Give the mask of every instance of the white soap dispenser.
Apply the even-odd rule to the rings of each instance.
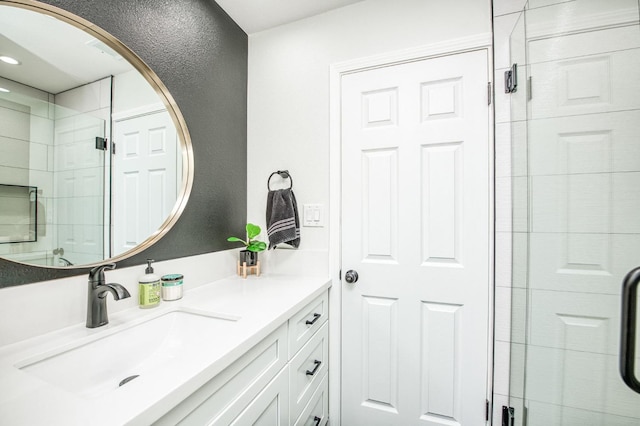
[[[145,270],[145,274],[139,278],[139,304],[140,308],[151,308],[159,305],[161,298],[161,278],[153,273],[154,271],[151,264],[154,260],[150,259],[147,259],[148,266]]]

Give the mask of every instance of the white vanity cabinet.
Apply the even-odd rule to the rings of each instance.
[[[273,426],[304,425],[326,425],[328,416],[328,296],[327,291],[301,309],[273,332],[158,420],[156,425],[217,425],[265,425]]]

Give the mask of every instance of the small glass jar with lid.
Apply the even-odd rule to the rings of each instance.
[[[183,295],[183,284],[184,278],[182,274],[169,274],[161,277],[162,293],[162,300],[169,301],[181,299]]]

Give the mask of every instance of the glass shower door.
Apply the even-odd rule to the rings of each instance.
[[[96,116],[99,113],[84,113],[54,104],[55,110],[52,177],[53,187],[53,224],[52,241],[55,266],[65,266],[69,264],[87,264],[101,262],[105,257],[105,241],[108,241],[108,226],[105,226],[105,204],[109,195],[108,168],[104,163],[108,158],[106,149],[100,149],[97,139],[105,139],[106,121]]]
[[[526,278],[522,292],[513,292],[512,333],[522,337],[522,343],[512,345],[510,394],[522,409],[517,419],[528,426],[579,425],[640,425],[640,397],[623,382],[619,372],[621,304],[622,281],[628,271],[640,265],[640,30],[638,26],[638,2],[634,0],[576,0],[572,1],[530,0],[524,12],[524,63],[519,65],[527,83],[522,105],[512,102],[512,106],[526,112],[526,174],[520,182],[513,185],[514,219],[522,222],[525,235],[513,244],[514,257],[526,258]],[[519,216],[515,212],[517,200],[526,200]]]

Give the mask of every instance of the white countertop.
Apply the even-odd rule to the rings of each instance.
[[[286,276],[264,275],[259,277],[250,276],[246,279],[234,277],[218,281],[190,290],[186,288],[182,300],[161,303],[159,307],[151,309],[130,309],[110,315],[110,324],[96,329],[89,329],[80,324],[0,348],[0,422],[3,426],[70,425],[147,425],[156,420],[228,366],[236,359],[272,332],[292,315],[330,287],[330,279]],[[63,348],[93,341],[175,310],[190,310],[215,313],[238,319],[225,325],[215,339],[203,339],[206,348],[186,365],[176,359],[175,366],[163,367],[153,374],[138,378],[121,387],[97,397],[84,397],[54,386],[19,368],[26,360],[37,359],[45,354],[60,352]],[[107,306],[116,303],[108,296]]]

